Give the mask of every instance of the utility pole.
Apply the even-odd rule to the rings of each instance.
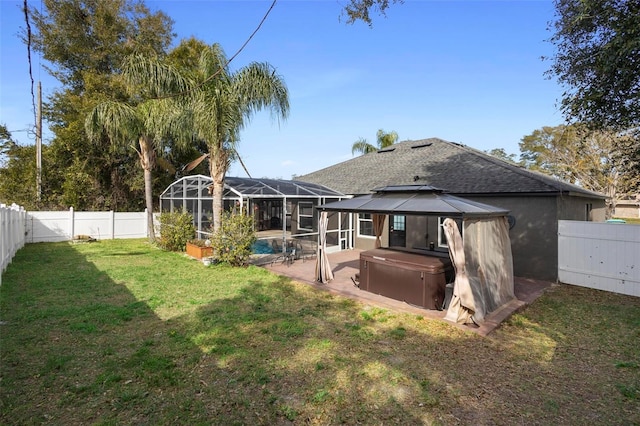
[[[41,83],[39,80],[38,85],[37,101],[36,122],[36,164],[37,174],[36,178],[37,196],[38,204],[41,200],[42,186],[42,106],[41,87]]]

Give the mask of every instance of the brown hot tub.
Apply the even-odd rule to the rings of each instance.
[[[446,283],[452,279],[453,269],[450,260],[446,258],[411,252],[379,248],[361,252],[360,257],[360,264],[359,285],[360,289],[429,309],[441,309],[444,301]]]

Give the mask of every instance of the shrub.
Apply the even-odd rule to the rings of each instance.
[[[187,241],[193,238],[195,234],[195,228],[193,224],[193,217],[190,213],[176,212],[170,213],[166,212],[161,214],[159,219],[160,223],[160,238],[157,242],[162,249],[172,251],[185,251]]]
[[[245,265],[251,253],[251,246],[256,241],[256,237],[253,226],[253,218],[247,214],[239,213],[235,212],[223,212],[221,219],[221,225],[219,231],[213,234],[211,240],[215,256],[219,261],[228,263],[235,266]]]

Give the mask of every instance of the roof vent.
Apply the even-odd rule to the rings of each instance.
[[[386,149],[382,149],[377,151],[378,153],[391,152],[395,150],[395,148],[384,148]]]
[[[432,142],[427,142],[429,143],[425,143],[417,145],[411,146],[412,149],[422,148],[423,147],[427,147],[432,145]]]

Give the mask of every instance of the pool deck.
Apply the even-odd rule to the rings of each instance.
[[[263,267],[277,274],[285,276],[299,282],[308,284],[320,290],[357,300],[365,304],[380,307],[399,312],[421,315],[425,318],[444,321],[468,331],[477,333],[482,336],[486,336],[498,327],[506,318],[534,301],[554,284],[548,282],[516,277],[514,279],[514,287],[515,299],[489,314],[479,327],[456,324],[444,319],[446,311],[433,310],[422,308],[400,301],[359,289],[352,280],[359,271],[359,262],[360,250],[345,250],[339,252],[327,254],[335,277],[331,282],[324,284],[315,281],[315,257],[303,259],[297,259],[292,262],[284,261],[280,258],[271,263],[266,263]]]

